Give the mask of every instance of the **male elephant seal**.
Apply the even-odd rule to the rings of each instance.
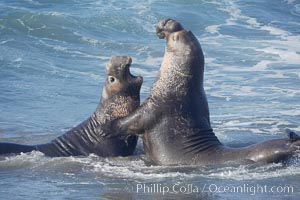
[[[143,80],[140,76],[136,77],[131,74],[129,68],[132,61],[130,57],[124,56],[117,56],[112,58],[106,66],[107,80],[103,91],[101,100],[95,112],[86,120],[77,126],[73,128],[61,136],[51,141],[50,143],[32,146],[7,143],[0,143],[0,154],[27,152],[35,150],[43,152],[45,155],[53,157],[60,156],[71,156],[88,155],[93,153],[99,156],[124,156],[131,155],[135,149],[137,142],[137,136],[131,135],[130,136],[122,135],[118,137],[108,138],[101,137],[103,131],[102,126],[114,119],[125,116],[134,111],[140,104],[140,90]]]
[[[200,165],[223,164],[230,162],[238,163],[253,162],[276,162],[281,161],[291,156],[296,149],[300,147],[300,141],[296,134],[290,132],[290,139],[285,139],[271,140],[254,145],[241,148],[232,148],[224,146],[215,135],[211,127],[207,100],[203,85],[204,63],[204,56],[200,45],[198,41],[191,31],[183,29],[179,22],[169,19],[159,22],[156,28],[158,38],[166,38],[166,49],[158,77],[152,88],[149,96],[137,110],[122,119],[116,120],[111,123],[111,128],[127,133],[143,134],[143,139],[145,152],[148,157],[154,164],[165,165],[192,164]]]

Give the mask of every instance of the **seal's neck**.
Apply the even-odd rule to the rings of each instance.
[[[203,62],[198,58],[182,58],[167,51],[164,56],[162,64],[159,73],[159,75],[151,90],[151,95],[155,96],[164,97],[168,97],[172,98],[177,97],[182,97],[193,92],[198,92],[198,93],[203,91]]]
[[[128,114],[132,112],[139,106],[140,102],[140,98],[139,96],[135,96],[123,95],[115,94],[115,95],[108,97],[102,96],[99,104],[95,112],[95,115],[100,122],[103,123],[119,118],[127,116]]]

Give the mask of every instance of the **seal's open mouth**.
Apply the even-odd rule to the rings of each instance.
[[[130,69],[131,64],[127,64],[126,67],[125,71],[127,78],[128,82],[131,83],[135,84],[142,85],[143,81],[143,77],[141,76],[133,76],[135,75],[131,74]]]

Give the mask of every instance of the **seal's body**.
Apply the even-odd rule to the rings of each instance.
[[[230,148],[223,145],[215,135],[211,127],[208,104],[203,85],[204,65],[204,56],[200,45],[198,41],[191,31],[183,29],[179,22],[168,19],[158,23],[156,30],[158,38],[166,38],[166,49],[158,77],[152,88],[149,96],[138,109],[129,115],[112,123],[112,127],[116,130],[120,130],[124,133],[128,132],[138,134],[142,134],[146,155],[154,164],[165,165],[192,164],[200,165],[221,164],[229,162],[245,163],[245,161],[256,162],[276,162],[284,160],[293,154],[300,144],[300,140],[283,139],[266,141],[258,144],[242,148]]]
[[[130,57],[122,56],[112,57],[106,66],[107,80],[102,95],[101,100],[95,112],[86,120],[77,126],[68,131],[64,134],[48,143],[34,146],[8,143],[0,143],[0,154],[28,152],[35,150],[43,152],[45,155],[53,157],[60,156],[76,156],[83,155],[85,156],[93,153],[99,156],[124,156],[131,155],[135,149],[137,142],[137,136],[131,135],[120,135],[119,137],[107,138],[102,137],[103,131],[102,126],[111,121],[118,118],[123,117],[134,111],[140,105],[140,89],[143,81],[141,76],[136,77],[130,74],[129,68],[132,61]]]

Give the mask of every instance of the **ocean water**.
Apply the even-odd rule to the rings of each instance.
[[[205,75],[205,86],[210,108],[212,125],[217,135],[224,144],[235,145],[250,144],[269,139],[286,137],[283,129],[288,128],[300,132],[300,1],[296,0],[169,0],[128,1],[102,0],[0,0],[0,141],[27,144],[36,144],[49,141],[87,118],[95,109],[99,101],[105,78],[104,65],[112,55],[127,55],[133,57],[132,73],[144,76],[144,81],[141,93],[142,101],[147,97],[158,72],[164,51],[165,42],[155,36],[155,25],[160,19],[173,18],[181,22],[185,28],[192,30],[201,43],[206,58]],[[179,166],[170,167],[147,165],[143,160],[143,148],[140,142],[135,156],[124,158],[100,158],[92,155],[87,157],[49,158],[38,152],[29,153],[11,157],[0,156],[0,199],[12,200],[19,199],[163,199],[299,199],[300,191],[300,163],[298,158],[292,159],[288,165],[276,164],[247,166],[217,167]]]

